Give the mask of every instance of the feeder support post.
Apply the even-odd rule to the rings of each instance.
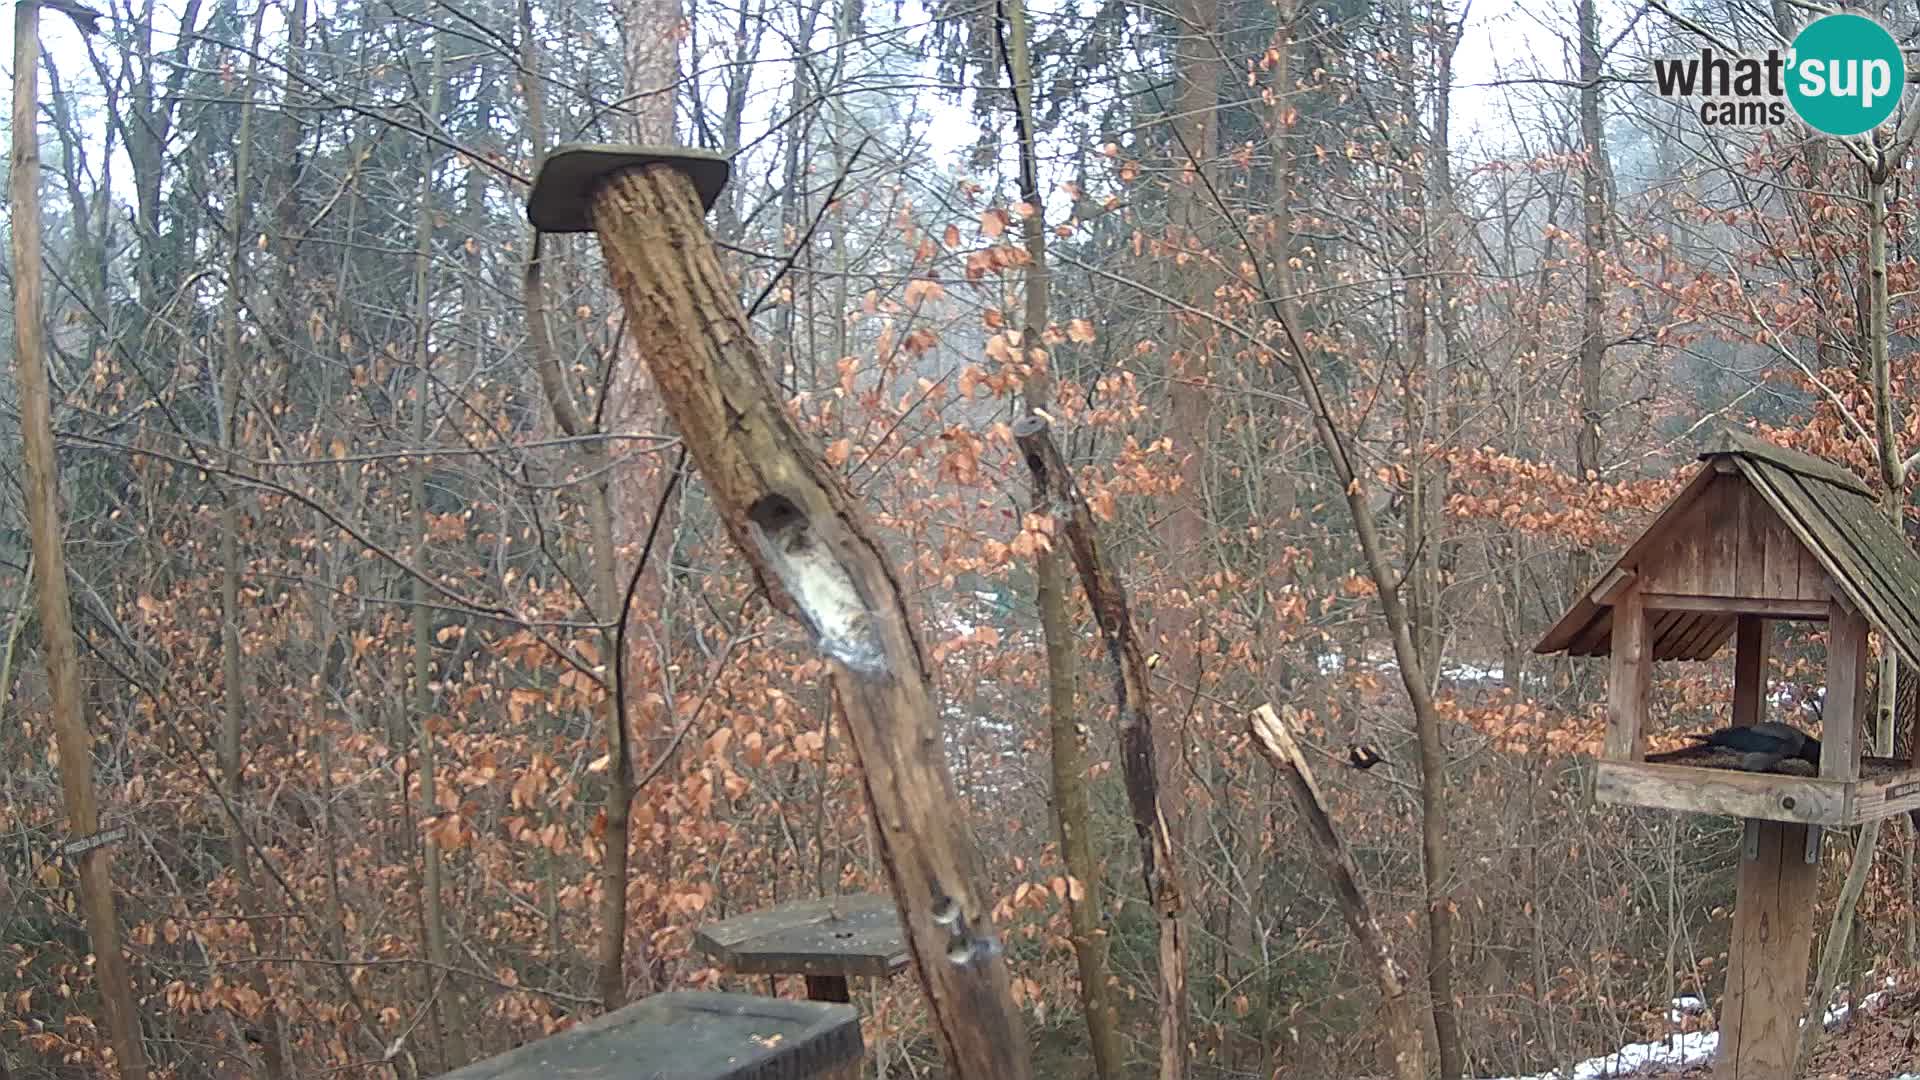
[[[1646,751],[1645,727],[1652,671],[1652,647],[1645,608],[1638,585],[1629,588],[1613,605],[1608,724],[1605,741],[1605,759],[1613,761],[1638,761],[1644,759]]]
[[[1031,1075],[1029,1049],[1011,995],[1008,965],[982,891],[981,862],[949,775],[927,664],[897,580],[862,507],[794,422],[767,374],[745,312],[720,262],[704,217],[726,180],[725,159],[676,148],[562,147],[543,159],[527,208],[534,225],[556,231],[595,231],[628,320],[629,332],[732,540],[752,565],[776,606],[805,625],[829,665],[863,774],[882,855],[948,1075],[983,1080],[1027,1080]]]

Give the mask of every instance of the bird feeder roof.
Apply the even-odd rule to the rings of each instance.
[[[1752,601],[1749,613],[1797,617],[1806,603],[1832,595],[1860,613],[1909,664],[1920,666],[1920,560],[1863,480],[1831,461],[1776,446],[1737,431],[1727,431],[1699,455],[1703,463],[1684,489],[1534,647],[1537,654],[1610,655],[1613,599],[1631,585],[1688,580],[1688,592],[1729,601]],[[1653,659],[1710,659],[1726,643],[1738,621],[1730,603],[1715,610],[1665,610],[1651,625]]]

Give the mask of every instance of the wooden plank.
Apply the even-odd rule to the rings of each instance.
[[[1875,607],[1883,607],[1888,618],[1903,617],[1909,625],[1920,626],[1920,597],[1910,594],[1916,580],[1900,572],[1903,564],[1915,558],[1903,539],[1894,535],[1879,506],[1867,500],[1843,497],[1826,486],[1801,480],[1799,485],[1826,516],[1825,528],[1832,534],[1834,546],[1845,544],[1860,572],[1853,576],[1863,587],[1880,595],[1875,598]]]
[[[1818,600],[1758,598],[1688,595],[1665,593],[1643,593],[1643,603],[1649,611],[1673,611],[1706,612],[1737,615],[1755,615],[1768,618],[1810,621],[1826,621],[1829,603],[1824,597]]]
[[[1620,566],[1616,565],[1607,572],[1588,594],[1588,599],[1594,604],[1610,606],[1616,600],[1619,593],[1634,580],[1634,573]]]
[[[1705,562],[1703,576],[1707,587],[1699,591],[1707,595],[1736,596],[1745,595],[1739,575],[1738,559],[1740,540],[1737,518],[1741,490],[1748,486],[1742,477],[1722,475],[1707,492],[1703,504],[1705,518],[1701,532]]]
[[[1735,615],[1703,615],[1701,624],[1690,637],[1680,658],[1699,661],[1711,659],[1733,635],[1737,620]]]
[[[1655,661],[1677,659],[1683,655],[1684,644],[1710,616],[1696,612],[1681,612],[1670,622],[1648,615],[1650,631],[1647,638]]]
[[[1731,454],[1760,460],[1784,470],[1818,478],[1858,494],[1871,496],[1872,492],[1864,481],[1842,466],[1822,458],[1767,442],[1743,432],[1727,428],[1698,456],[1704,461],[1720,454]]]
[[[1736,476],[1727,482],[1733,487],[1733,524],[1736,546],[1736,585],[1733,595],[1757,598],[1783,599],[1794,594],[1780,595],[1770,591],[1766,577],[1767,526],[1774,515],[1753,490],[1751,484],[1736,468]]]
[[[1732,715],[1734,726],[1748,726],[1763,721],[1766,716],[1767,666],[1772,626],[1764,619],[1749,614],[1738,617],[1736,634],[1735,681]]]
[[[857,1080],[865,1054],[857,1012],[849,1005],[776,999],[745,994],[682,992],[657,995],[502,1054],[444,1075],[443,1080],[629,1080],[640,1077],[671,1077],[675,1080]]]
[[[1581,629],[1577,638],[1565,648],[1570,656],[1588,656],[1605,655],[1609,649],[1613,619],[1613,608],[1609,606],[1599,609],[1599,614]]]
[[[1776,595],[1795,596],[1805,601],[1817,602],[1825,600],[1830,592],[1829,575],[1817,555],[1798,539],[1783,519],[1765,504],[1759,493],[1749,488],[1750,497],[1760,505],[1763,519],[1762,535],[1770,574],[1775,565],[1780,567],[1782,591]]]
[[[890,897],[860,893],[778,906],[703,926],[695,934],[693,947],[736,974],[799,974],[809,976],[868,976],[885,978],[905,969],[910,959],[898,910]]]
[[[1609,721],[1604,756],[1613,761],[1638,760],[1646,753],[1644,729],[1652,671],[1652,654],[1648,637],[1648,621],[1637,590],[1629,590],[1614,607],[1615,619],[1611,656],[1609,691]]]
[[[1754,464],[1747,475],[1804,547],[1819,554],[1829,585],[1866,613],[1874,624],[1899,634],[1904,618],[1897,603],[1890,602],[1873,584],[1874,580],[1850,542],[1838,532],[1829,514],[1795,475]],[[1811,488],[1822,488],[1816,481]]]
[[[1641,762],[1603,761],[1596,764],[1595,795],[1598,801],[1611,805],[1646,807],[1684,812],[1836,826],[1845,825],[1851,809],[1852,785],[1823,779]]]
[[[1920,647],[1920,575],[1915,575],[1916,557],[1903,538],[1896,536],[1876,505],[1867,500],[1847,498],[1821,483],[1795,479],[1806,499],[1821,515],[1814,528],[1824,536],[1818,550],[1834,558],[1838,569],[1846,576],[1845,591],[1873,622],[1894,637],[1893,644],[1906,653]]]
[[[1758,825],[1757,857],[1740,861],[1726,990],[1720,1014],[1721,1049],[1717,1080],[1784,1080],[1795,1075],[1801,1012],[1804,1008],[1819,868],[1806,862],[1807,826],[1767,820]]]
[[[1822,713],[1821,752],[1820,772],[1823,779],[1858,780],[1859,773],[1858,723],[1865,700],[1868,657],[1866,619],[1834,601],[1830,609],[1828,624],[1829,639],[1826,684]]]
[[[1908,813],[1920,808],[1920,767],[1878,781],[1858,783],[1852,803],[1851,825]]]

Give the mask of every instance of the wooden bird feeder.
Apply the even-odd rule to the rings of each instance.
[[[441,1080],[640,1080],[859,1080],[864,1050],[857,1013],[849,1006],[709,992],[685,992],[656,995],[544,1039],[444,1075]]]
[[[1920,561],[1861,480],[1831,462],[1728,432],[1701,455],[1702,465],[1683,490],[1534,648],[1537,653],[1610,657],[1608,725],[1602,758],[1595,766],[1595,796],[1602,803],[1741,817],[1746,824],[1720,1042],[1721,1080],[1789,1080],[1794,1066],[1807,981],[1821,829],[1854,825],[1920,808],[1920,730],[1907,743],[1917,751],[1909,761],[1861,757],[1859,735],[1866,699],[1869,628],[1907,665],[1920,667]],[[1648,698],[1654,660],[1709,660],[1735,640],[1734,725],[1767,720],[1767,652],[1773,621],[1826,622],[1829,636],[1817,776],[1746,772],[1709,750],[1646,761]]]
[[[776,976],[798,974],[805,977],[809,1000],[849,1002],[849,976],[888,978],[907,968],[911,959],[904,937],[898,909],[890,896],[850,895],[783,905],[710,924],[697,931],[693,946],[735,974]]]

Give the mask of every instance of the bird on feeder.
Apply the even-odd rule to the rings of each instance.
[[[1753,772],[1767,772],[1786,759],[1799,759],[1819,768],[1821,747],[1817,739],[1790,725],[1770,721],[1755,724],[1724,728],[1705,735],[1688,736],[1697,744],[1738,751],[1744,754],[1741,760],[1742,769]]]

